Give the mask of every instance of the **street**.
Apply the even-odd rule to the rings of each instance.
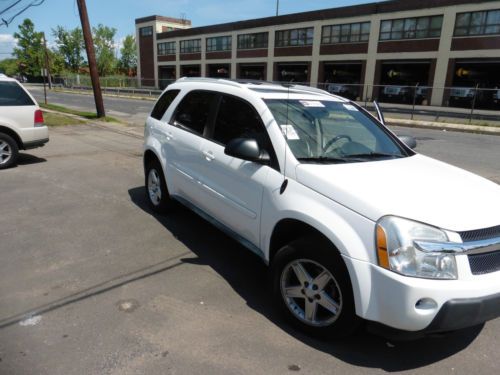
[[[496,374],[500,363],[498,355],[499,319],[479,327],[412,342],[390,342],[362,331],[348,339],[330,342],[311,339],[290,328],[272,311],[267,285],[267,270],[258,258],[192,212],[180,207],[167,216],[157,216],[148,209],[144,195],[141,147],[142,139],[91,125],[51,128],[47,147],[23,153],[19,167],[0,172],[1,207],[0,234],[0,374],[282,374],[299,372],[305,374],[361,374],[408,371],[420,374]],[[420,129],[394,128],[396,133],[414,135],[419,143],[417,151],[464,168],[500,183],[500,137]],[[122,113],[144,119],[153,102],[106,98],[106,104],[111,115]],[[88,110],[93,97],[50,93],[50,102]]]

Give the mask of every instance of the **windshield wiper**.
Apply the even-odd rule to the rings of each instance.
[[[298,158],[296,159],[302,162],[331,163],[349,163],[354,161],[356,160],[351,159],[332,157],[319,156],[317,157],[308,157]]]
[[[401,158],[405,156],[403,155],[383,153],[373,152],[369,152],[371,153],[362,153],[358,154],[344,155],[344,158],[361,158],[365,159],[372,158],[382,158],[386,157],[391,158]]]

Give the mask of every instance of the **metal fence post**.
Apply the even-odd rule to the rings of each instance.
[[[413,102],[411,116],[411,120],[415,119],[414,118],[414,114],[416,101],[416,95],[418,87],[418,82],[414,88],[413,93]]]
[[[370,85],[368,85],[370,84],[366,85],[365,102],[365,109],[367,109],[368,96],[369,92]]]
[[[473,123],[472,122],[475,106],[477,96],[479,85],[480,84],[476,84],[476,89],[475,87],[474,95],[471,106],[471,111],[469,120],[469,124]]]

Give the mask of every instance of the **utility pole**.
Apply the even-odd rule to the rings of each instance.
[[[51,74],[49,57],[48,53],[46,40],[44,31],[43,33],[42,31],[43,43],[44,43],[45,63],[45,68],[47,72],[48,81],[49,89],[52,89],[52,85]]]
[[[276,7],[276,16],[280,15],[279,14],[279,0],[277,0]]]
[[[105,112],[101,89],[99,79],[92,36],[88,16],[85,0],[77,0],[78,7],[80,16],[85,44],[90,72],[97,114],[97,118],[105,117]]]

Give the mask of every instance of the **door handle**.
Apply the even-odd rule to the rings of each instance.
[[[173,134],[170,132],[166,132],[166,137],[167,141],[172,140],[173,138]]]
[[[204,151],[202,152],[204,156],[207,161],[211,161],[215,159],[215,157],[212,152],[213,151]]]

